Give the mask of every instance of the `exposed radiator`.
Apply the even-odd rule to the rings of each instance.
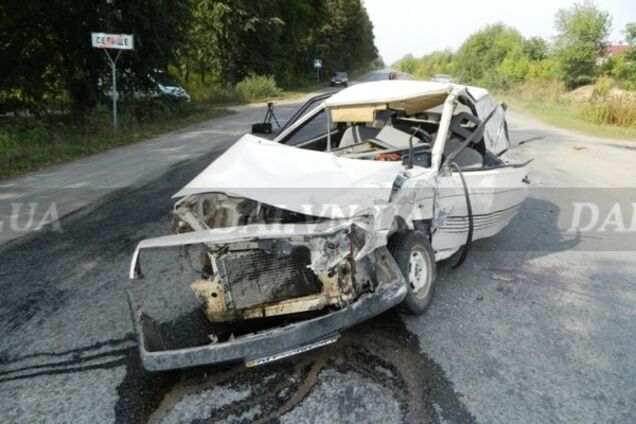
[[[220,258],[217,263],[221,278],[229,285],[235,308],[242,309],[249,307],[317,293],[321,292],[321,283],[312,271],[306,267],[310,264],[310,252],[305,246],[294,247],[289,256],[280,257],[275,253],[266,253],[260,250],[252,250],[229,253]]]

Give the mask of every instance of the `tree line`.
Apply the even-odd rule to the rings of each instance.
[[[524,38],[518,30],[502,23],[488,25],[469,37],[456,52],[451,50],[439,51],[417,58],[407,55],[392,66],[422,78],[429,78],[436,73],[445,73],[464,83],[500,89],[506,89],[521,83],[560,80],[570,89],[593,83],[600,75],[612,78],[628,89],[636,89],[636,24],[628,24],[623,31],[626,41],[630,47],[623,54],[605,55],[612,23],[609,13],[600,9],[591,0],[584,0],[568,8],[560,9],[555,16],[555,27],[558,33],[555,39],[549,41],[539,37]]]
[[[124,96],[149,86],[149,72],[170,70],[183,80],[205,85],[234,85],[249,75],[272,75],[281,85],[294,85],[313,76],[313,58],[323,58],[323,72],[353,71],[365,68],[377,58],[372,25],[361,0],[258,0],[137,0],[133,2],[121,0],[24,0],[0,5],[0,101],[35,110],[49,109],[54,104],[69,108],[78,115],[91,110],[104,96],[104,86],[110,82],[110,69],[104,53],[90,46],[90,32],[128,33],[135,35],[135,50],[121,54],[118,64],[120,75],[118,86]]]

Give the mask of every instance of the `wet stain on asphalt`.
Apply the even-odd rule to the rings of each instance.
[[[212,423],[221,421],[242,422],[239,418],[249,411],[257,411],[248,421],[258,423],[277,423],[279,417],[299,406],[316,385],[321,372],[328,369],[334,369],[344,374],[352,371],[389,390],[400,403],[404,422],[436,423],[442,419],[454,423],[471,423],[475,421],[439,365],[420,350],[417,338],[408,332],[397,313],[389,311],[344,333],[336,344],[257,368],[245,368],[241,365],[218,367],[203,367],[171,373],[148,373],[141,368],[137,359],[131,358],[127,365],[127,376],[118,389],[120,397],[117,408],[117,422],[158,422],[172,411],[182,399],[216,388],[226,388],[238,391],[248,389],[249,396],[213,409],[209,417],[194,422]]]
[[[115,423],[142,423],[147,421],[147,417],[152,413],[156,406],[179,378],[178,373],[174,372],[153,373],[145,370],[141,365],[139,354],[136,346],[128,351],[124,361],[126,368],[126,374],[122,382],[117,388],[118,399],[115,405]]]

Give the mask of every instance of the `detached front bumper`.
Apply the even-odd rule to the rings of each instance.
[[[334,341],[340,332],[387,310],[400,303],[407,293],[405,282],[391,255],[386,251],[384,255],[385,262],[392,271],[392,281],[381,281],[374,293],[366,293],[350,305],[322,316],[259,332],[238,337],[229,341],[187,348],[167,350],[156,322],[135,305],[131,292],[127,292],[129,305],[142,362],[145,369],[152,371],[167,370],[230,362],[243,362],[247,365],[257,365],[316,348]]]

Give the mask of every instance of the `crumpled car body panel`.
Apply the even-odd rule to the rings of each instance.
[[[128,296],[144,367],[159,370],[241,360],[249,364],[258,364],[331,343],[342,330],[399,304],[407,294],[405,279],[388,249],[392,235],[406,231],[421,231],[429,238],[436,262],[449,257],[471,241],[495,235],[510,222],[527,196],[527,164],[509,164],[496,156],[508,143],[503,109],[493,103],[485,90],[449,84],[396,81],[377,85],[376,93],[368,94],[359,85],[346,89],[319,105],[287,125],[274,141],[246,134],[175,195],[172,235],[143,240],[136,247],[130,267],[130,278],[142,277],[142,260],[146,250],[176,247],[198,253],[200,276],[189,286],[209,322],[222,325],[280,319],[266,328],[239,334],[210,331],[210,344],[183,349],[169,349],[163,342],[158,327]],[[308,122],[326,111],[328,128],[332,119],[380,117],[388,109],[407,114],[407,122],[418,122],[438,128],[426,151],[421,140],[416,150],[412,143],[415,132],[399,135],[401,121],[393,121],[389,132],[373,126],[379,121],[339,123],[326,136],[292,146],[285,143]],[[481,153],[484,163],[455,172],[444,160],[458,154],[444,149],[446,141],[459,134],[477,134],[484,126]],[[347,130],[356,125],[366,126],[373,138],[348,144],[343,141]],[[414,120],[408,115],[418,108],[433,106],[443,100],[443,112]],[[453,115],[459,100],[474,104],[475,118],[466,122],[456,121],[467,113]],[[462,148],[468,147],[471,135],[464,141],[453,141]],[[415,154],[429,155],[413,166]],[[319,142],[327,143],[326,152],[315,149]],[[374,101],[365,104],[365,96]]]

